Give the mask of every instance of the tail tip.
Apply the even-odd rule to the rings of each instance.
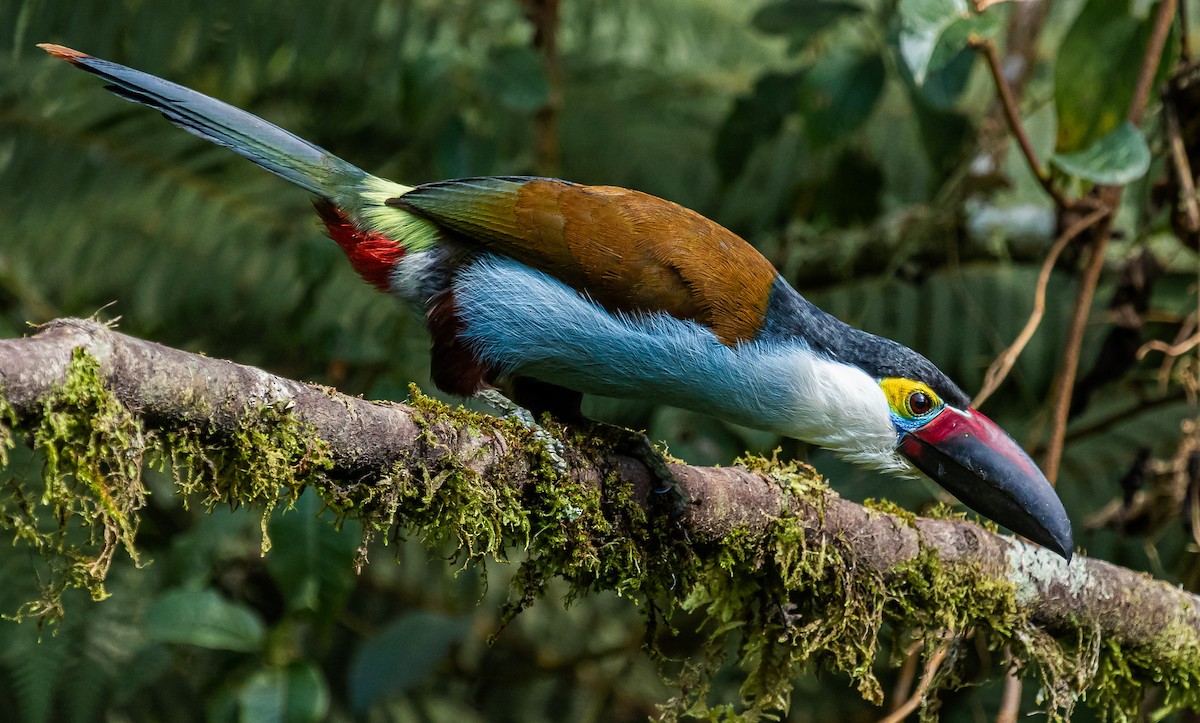
[[[91,56],[76,50],[60,45],[49,43],[41,43],[36,46],[55,57],[74,63],[80,60],[90,58]]]

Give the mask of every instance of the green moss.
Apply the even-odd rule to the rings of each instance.
[[[902,520],[907,524],[911,526],[915,525],[917,515],[911,511],[887,499],[879,499],[869,498],[863,501],[863,506],[871,510],[894,516]]]
[[[541,597],[549,580],[557,576],[572,582],[568,599],[595,590],[611,590],[628,597],[644,596],[670,575],[662,572],[672,563],[653,542],[652,525],[643,507],[634,500],[627,485],[612,475],[602,489],[584,485],[558,472],[551,456],[536,432],[518,421],[451,408],[412,389],[410,399],[414,421],[426,431],[417,450],[397,463],[380,483],[333,501],[335,508],[363,519],[372,534],[418,534],[431,548],[455,550],[464,565],[488,558],[506,560],[509,549],[521,549],[525,558],[513,580],[510,600],[502,616],[504,623]],[[461,435],[495,435],[505,439],[504,455],[494,470],[520,470],[520,479],[485,478],[472,466],[477,460],[463,459],[440,447],[433,425],[450,425]],[[543,426],[562,439],[564,431],[546,419]],[[599,453],[594,442],[583,454]]]
[[[208,508],[224,505],[234,509],[251,504],[261,509],[262,550],[265,554],[271,547],[266,528],[272,512],[281,500],[291,506],[308,485],[323,489],[324,473],[332,467],[327,444],[316,436],[311,426],[290,415],[286,403],[242,410],[239,423],[232,434],[218,434],[210,429],[184,426],[145,435],[151,464],[171,471],[178,489],[185,499],[199,497]]]
[[[14,431],[17,424],[17,417],[16,412],[3,396],[3,390],[0,388],[0,466],[7,466],[9,462],[8,452],[15,446]]]
[[[97,601],[107,596],[103,583],[115,554],[122,548],[137,563],[136,536],[139,510],[144,506],[147,493],[142,481],[143,464],[171,469],[183,496],[200,496],[206,506],[255,504],[263,510],[264,551],[270,547],[265,533],[268,516],[281,499],[292,501],[331,466],[326,445],[284,409],[269,407],[246,411],[235,433],[226,437],[185,425],[166,431],[148,429],[105,387],[98,362],[82,348],[75,349],[63,383],[41,400],[38,416],[31,428],[33,444],[45,461],[39,490],[26,481],[12,481],[8,498],[0,502],[0,522],[13,533],[14,541],[34,549],[48,565],[41,599],[29,603],[16,612],[16,617],[33,616],[44,622],[55,622],[62,614],[61,594],[68,588],[85,588]],[[11,436],[4,426],[3,438]]]
[[[770,523],[764,534],[737,530],[719,543],[713,555],[704,556],[698,580],[683,603],[684,610],[703,612],[710,635],[708,656],[688,672],[686,693],[673,702],[673,714],[719,715],[705,706],[706,681],[723,662],[723,652],[732,636],[738,640],[737,657],[746,675],[741,690],[748,719],[788,710],[793,677],[804,669],[837,670],[848,675],[865,699],[878,704],[884,695],[875,674],[881,637],[886,625],[897,640],[923,640],[930,651],[947,630],[981,636],[989,647],[996,648],[1032,627],[1018,612],[1014,585],[990,578],[971,566],[945,564],[929,549],[884,574],[874,574],[853,563],[853,551],[845,541],[829,537],[814,543],[815,536],[799,518],[785,516]],[[819,488],[807,491],[804,503],[818,505],[827,493]],[[939,678],[942,686],[959,683],[949,665]],[[783,480],[780,485],[788,490],[806,486]],[[764,468],[780,473],[773,464]],[[785,477],[796,472],[784,468]]]
[[[34,445],[43,452],[45,462],[40,486],[28,480],[13,480],[9,485],[10,498],[0,501],[0,518],[4,527],[13,532],[14,540],[38,552],[49,568],[41,584],[42,598],[21,608],[16,616],[29,615],[53,621],[61,615],[61,592],[68,587],[84,588],[97,600],[107,597],[104,581],[116,551],[123,547],[137,561],[134,542],[137,526],[137,511],[144,505],[146,492],[141,482],[143,431],[139,422],[103,386],[97,361],[81,349],[74,351],[64,382],[42,400],[37,419],[30,429]],[[6,430],[4,444],[8,445],[10,434]]]
[[[773,450],[771,459],[755,455],[744,455],[735,459],[733,464],[767,476],[778,483],[783,490],[794,497],[806,497],[819,502],[822,498],[821,493],[829,489],[825,481],[813,467],[799,460],[779,460],[781,449],[777,448]]]
[[[993,651],[1010,650],[1016,665],[1038,675],[1054,715],[1066,715],[1079,697],[1118,718],[1136,714],[1147,686],[1161,686],[1169,706],[1194,705],[1200,688],[1200,649],[1191,630],[1164,630],[1159,644],[1140,651],[1119,648],[1081,627],[1076,641],[1058,642],[1020,615],[1015,586],[989,577],[970,565],[945,563],[930,549],[884,573],[866,571],[848,541],[807,528],[805,519],[783,513],[762,530],[736,529],[719,539],[688,540],[668,511],[646,506],[612,469],[598,488],[561,476],[539,435],[518,422],[446,406],[414,391],[410,407],[423,433],[411,454],[374,478],[334,480],[328,447],[284,406],[244,410],[233,432],[183,425],[165,431],[149,428],[104,388],[96,361],[79,350],[64,383],[44,400],[36,418],[25,424],[46,461],[40,487],[14,482],[2,506],[3,526],[52,565],[41,598],[18,612],[52,620],[61,615],[62,590],[80,586],[100,598],[111,557],[122,547],[136,560],[137,512],[144,503],[143,462],[171,470],[181,494],[210,505],[253,505],[267,516],[279,500],[293,500],[309,485],[344,519],[361,520],[369,538],[417,535],[433,548],[453,550],[462,566],[523,553],[504,614],[505,621],[539,599],[554,576],[569,582],[568,601],[597,590],[611,590],[638,603],[646,615],[648,651],[669,667],[673,664],[657,651],[657,632],[697,618],[708,643],[684,667],[677,680],[681,694],[664,709],[668,718],[686,714],[717,718],[771,716],[789,709],[793,678],[804,669],[842,671],[872,703],[883,699],[877,671],[882,640],[892,639],[901,651],[917,640],[930,652],[949,631]],[[773,479],[785,495],[781,510],[805,507],[821,512],[832,494],[812,467],[774,458],[747,457],[738,462]],[[731,654],[742,672],[741,705],[708,706],[711,682]],[[545,423],[549,429],[589,459],[605,458],[604,442]],[[924,712],[936,711],[936,690],[966,683],[952,654],[939,672]],[[0,456],[18,427],[12,409],[0,404]],[[916,517],[888,502],[872,502],[869,506],[913,524]],[[463,449],[504,450],[500,461],[463,458]],[[488,447],[483,437],[504,440]]]
[[[1157,688],[1162,692],[1161,712],[1200,709],[1200,641],[1194,629],[1175,623],[1166,626],[1150,645],[1134,648],[1122,648],[1109,640],[1093,635],[1090,641],[1092,663],[1095,671],[1085,687],[1075,688],[1083,691],[1080,695],[1090,706],[1109,711],[1115,720],[1141,719],[1134,714],[1150,690]]]

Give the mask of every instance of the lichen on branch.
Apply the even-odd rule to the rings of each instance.
[[[1160,686],[1170,707],[1195,706],[1200,695],[1200,614],[1195,597],[1102,562],[1078,558],[1068,567],[1053,555],[950,516],[940,519],[918,518],[880,503],[868,508],[842,500],[806,465],[750,458],[733,468],[672,467],[691,502],[681,516],[657,501],[647,469],[594,439],[551,426],[567,443],[568,475],[558,472],[534,433],[519,423],[447,406],[414,392],[409,405],[371,403],[236,365],[132,339],[96,323],[67,320],[49,325],[31,339],[0,341],[0,446],[27,439],[45,460],[40,481],[12,480],[1,500],[4,527],[45,561],[51,571],[41,598],[17,613],[52,621],[62,615],[61,596],[66,586],[83,587],[99,600],[108,566],[121,549],[137,561],[138,512],[147,500],[141,473],[147,465],[171,472],[178,494],[206,505],[251,506],[265,516],[312,486],[341,518],[361,521],[369,539],[417,536],[438,550],[453,549],[462,565],[522,556],[504,619],[539,600],[552,577],[567,581],[569,599],[607,589],[635,602],[646,616],[649,653],[678,625],[697,625],[708,643],[675,672],[681,693],[663,709],[667,718],[739,711],[750,716],[787,711],[794,676],[807,667],[844,672],[868,701],[880,702],[880,650],[905,650],[916,644],[945,655],[926,694],[926,712],[935,711],[937,690],[975,683],[964,675],[964,650],[1012,650],[1012,666],[1040,678],[1052,717],[1068,715],[1078,699],[1118,715],[1135,715],[1148,688]],[[709,684],[731,650],[743,676],[741,703],[709,709]],[[680,667],[663,656],[664,669]]]

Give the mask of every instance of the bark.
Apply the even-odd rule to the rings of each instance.
[[[1164,631],[1170,631],[1176,652],[1200,647],[1200,597],[1140,573],[1079,555],[1069,564],[1043,549],[960,520],[918,518],[914,521],[858,505],[830,494],[819,500],[785,496],[779,485],[761,474],[743,468],[708,468],[674,464],[673,470],[689,501],[680,525],[692,541],[718,540],[736,530],[754,535],[788,509],[800,518],[811,545],[836,540],[848,550],[853,567],[888,578],[890,571],[932,547],[943,561],[969,563],[993,578],[1015,582],[1019,607],[1050,634],[1068,637],[1081,629],[1098,633],[1104,641],[1154,657],[1160,653]],[[98,360],[108,386],[123,404],[152,426],[202,423],[216,430],[238,423],[239,411],[257,405],[286,406],[292,414],[311,425],[330,450],[334,463],[330,478],[357,479],[418,455],[430,462],[445,454],[485,475],[502,475],[518,484],[528,470],[521,458],[506,453],[512,443],[502,432],[471,433],[454,420],[428,420],[405,404],[373,402],[341,394],[331,389],[277,377],[259,369],[194,354],[126,336],[96,322],[70,319],[50,322],[29,338],[0,341],[0,390],[21,421],[37,416],[40,399],[63,380],[74,349],[82,347]],[[598,485],[613,468],[634,486],[636,499],[649,505],[650,474],[640,462],[620,456],[594,460],[568,449],[569,474],[586,485]],[[1178,659],[1164,652],[1163,665]]]

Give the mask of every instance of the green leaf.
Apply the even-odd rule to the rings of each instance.
[[[978,56],[976,50],[964,48],[953,58],[943,66],[927,74],[923,83],[917,86],[913,80],[913,85],[924,100],[934,109],[945,111],[953,110],[966,87]],[[908,67],[902,65],[906,73]]]
[[[20,720],[38,723],[52,720],[55,697],[63,688],[62,681],[71,679],[66,674],[73,656],[72,647],[76,637],[75,628],[68,628],[69,634],[47,635],[39,640],[41,633],[34,625],[18,625],[14,622],[4,621],[3,638],[0,648],[0,662],[10,687],[6,690],[15,702],[15,706],[10,703],[10,709]]]
[[[1075,153],[1065,154],[1055,153],[1050,161],[1066,174],[1102,185],[1125,185],[1143,176],[1149,168],[1151,156],[1147,142],[1142,132],[1130,123],[1125,122],[1108,134],[1100,138],[1087,148]]]
[[[767,34],[789,36],[789,51],[794,53],[802,49],[808,41],[842,18],[857,16],[863,12],[863,8],[857,4],[835,0],[781,0],[761,7],[752,20],[754,27]]]
[[[796,111],[800,88],[805,76],[805,70],[792,73],[767,73],[759,78],[750,94],[737,98],[731,110],[718,130],[714,148],[714,156],[722,176],[726,181],[734,178],[741,172],[752,151],[760,144],[778,133],[786,117]]]
[[[470,631],[470,619],[448,617],[435,612],[417,611],[402,615],[386,627],[375,637],[362,643],[355,652],[348,673],[348,684],[352,705],[357,712],[365,712],[380,698],[402,691],[415,685],[430,676],[453,644],[464,638]]]
[[[828,145],[854,132],[865,123],[874,109],[882,93],[885,76],[885,66],[881,57],[874,53],[861,54],[854,50],[839,50],[827,55],[811,69],[801,92],[801,104],[805,120],[805,137],[815,146]]]
[[[237,691],[237,708],[240,720],[269,723],[306,723],[325,719],[329,711],[330,693],[321,672],[308,663],[296,663],[285,669],[263,669],[251,676]]]
[[[497,48],[492,51],[488,59],[488,64],[480,78],[481,87],[510,109],[521,112],[530,112],[540,109],[548,103],[549,87],[541,56],[532,48],[526,45],[511,45]]]
[[[923,150],[935,175],[935,188],[942,179],[960,165],[967,146],[967,139],[972,129],[970,121],[965,114],[953,110],[954,104],[945,107],[946,96],[927,92],[930,88],[926,86],[918,86],[905,67],[901,72],[912,113]],[[957,60],[937,73],[953,73],[959,61]],[[935,73],[927,77],[927,83],[932,83],[938,78]]]
[[[900,53],[899,28],[894,28],[889,34],[889,45],[893,50],[895,66],[906,88],[913,94],[919,96],[923,103],[933,109],[945,111],[953,110],[966,87],[979,54],[972,48],[963,48],[940,68],[928,70],[922,83],[917,83],[908,64]]]
[[[1125,119],[1140,69],[1141,59],[1149,36],[1151,19],[1140,20],[1130,15],[1130,0],[1089,0],[1077,17],[1060,45],[1055,66],[1055,103],[1058,119],[1056,152],[1069,153],[1087,148],[1102,136],[1115,130]]]
[[[332,513],[321,514],[322,504],[320,496],[311,488],[303,493],[293,509],[279,512],[271,521],[269,533],[273,543],[272,551],[267,557],[267,570],[284,595],[289,610],[304,609],[331,613],[350,591],[355,583],[354,562],[360,540],[357,525],[348,525],[338,530]]]
[[[985,38],[995,35],[1000,27],[1000,17],[994,13],[972,13],[965,0],[901,0],[897,9],[900,25],[897,41],[899,53],[917,85],[922,85],[929,74],[942,68],[956,58],[972,37]]]
[[[228,601],[215,591],[209,589],[201,591],[178,590],[166,593],[148,611],[146,619],[146,636],[150,639],[165,642],[189,644],[207,648],[247,652],[259,649],[263,642],[265,633],[263,624],[255,612],[246,606]]]

